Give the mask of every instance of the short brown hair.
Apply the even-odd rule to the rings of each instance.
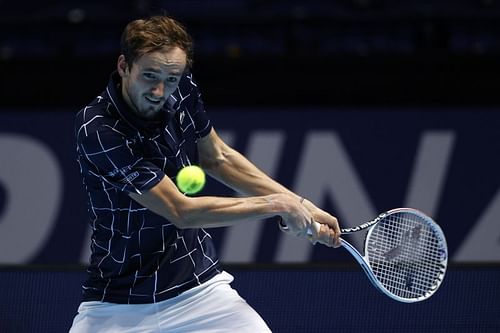
[[[124,30],[121,37],[121,51],[128,65],[131,67],[135,60],[145,54],[156,51],[164,47],[170,47],[168,48],[178,47],[186,53],[188,67],[192,66],[192,38],[181,24],[172,18],[165,16],[153,16],[149,18],[131,21]]]

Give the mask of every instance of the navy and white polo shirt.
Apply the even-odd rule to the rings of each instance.
[[[75,125],[78,160],[88,196],[88,208],[92,231],[89,277],[83,285],[83,301],[96,300],[117,303],[153,303],[173,297],[209,279],[220,272],[214,246],[210,235],[203,229],[178,229],[171,222],[143,207],[129,197],[128,192],[139,193],[154,187],[165,175],[173,179],[181,167],[199,162],[196,141],[209,133],[212,127],[203,105],[199,91],[190,74],[183,75],[178,88],[165,105],[160,118],[153,121],[146,121],[136,116],[123,100],[119,87],[120,77],[114,72],[105,91],[90,104],[78,112]]]

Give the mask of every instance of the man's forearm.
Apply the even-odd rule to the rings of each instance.
[[[253,221],[287,213],[287,208],[276,199],[276,195],[272,195],[251,197],[250,198],[200,197],[190,198],[181,213],[182,217],[182,223],[186,228],[205,227],[216,227],[229,226],[246,221]]]
[[[243,198],[203,196],[199,197],[187,197],[178,191],[173,183],[168,177],[164,177],[162,181],[150,190],[145,192],[141,195],[135,194],[128,194],[135,200],[142,205],[155,213],[164,217],[180,228],[218,227],[233,225],[238,222],[252,219],[252,220],[270,217],[277,215],[289,216],[293,208],[290,201],[294,198],[288,194],[283,193]]]

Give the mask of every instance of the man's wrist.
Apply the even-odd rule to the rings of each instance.
[[[286,224],[281,216],[278,216],[278,224],[281,230],[285,231],[289,230],[289,228]],[[300,197],[299,202],[302,204],[304,204],[305,197]]]

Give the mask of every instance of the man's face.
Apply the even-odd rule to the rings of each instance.
[[[178,47],[169,49],[165,48],[158,51],[147,53],[135,60],[132,66],[128,66],[123,55],[118,58],[118,71],[122,79],[122,93],[124,98],[127,103],[140,117],[151,118],[157,115],[170,95],[176,90],[183,72],[186,66],[186,53]]]

